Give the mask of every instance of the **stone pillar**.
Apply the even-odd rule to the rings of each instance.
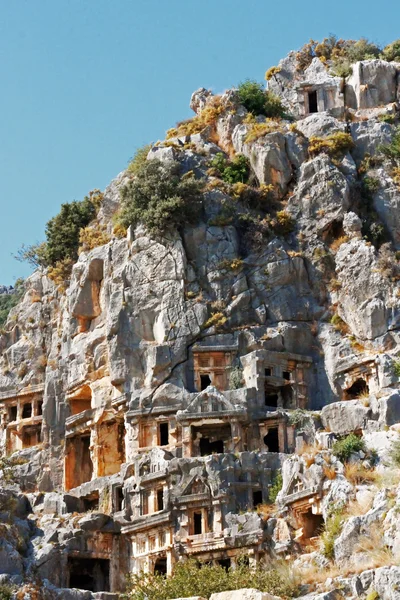
[[[190,425],[186,422],[185,422],[183,423],[182,424],[182,445],[183,451],[182,453],[184,458],[190,458],[192,455],[192,446],[191,433],[191,429]]]

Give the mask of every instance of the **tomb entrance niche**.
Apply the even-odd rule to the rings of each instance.
[[[318,111],[318,102],[317,91],[316,90],[312,91],[308,91],[308,98],[309,112],[310,114],[319,112]]]
[[[221,424],[205,425],[197,427],[192,427],[192,439],[195,455],[206,456],[213,454],[220,454],[227,451],[226,446],[231,440],[231,425],[227,423],[225,424]]]
[[[88,433],[67,439],[67,446],[65,468],[65,477],[66,489],[71,489],[91,480],[93,473],[93,466],[90,449],[90,434]]]
[[[91,408],[92,393],[91,388],[87,385],[85,385],[69,397],[69,403],[71,415],[75,415],[87,410]]]
[[[263,440],[268,449],[268,452],[279,453],[280,449],[279,448],[279,440],[278,427],[271,427],[268,431],[268,433],[264,436]]]
[[[311,510],[305,512],[300,515],[300,520],[303,531],[303,539],[309,539],[320,535],[324,527],[324,521],[322,515],[317,514],[313,514]]]
[[[366,381],[361,378],[357,378],[344,392],[344,399],[347,400],[356,399],[369,393],[369,387]]]
[[[276,408],[278,407],[279,395],[279,391],[277,388],[270,385],[266,382],[264,387],[265,397],[264,395],[265,401],[265,406],[271,407],[272,408]]]
[[[164,577],[167,573],[167,561],[166,557],[158,557],[156,561],[154,567],[154,574],[163,575]]]
[[[110,591],[110,561],[107,559],[68,557],[69,588],[74,588],[86,590],[94,592],[106,592]]]

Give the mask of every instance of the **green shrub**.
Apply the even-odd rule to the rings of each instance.
[[[372,195],[378,191],[380,187],[380,183],[378,178],[367,176],[363,178],[363,184],[364,190],[368,193]]]
[[[51,219],[46,226],[46,266],[50,265],[54,266],[58,262],[67,258],[76,259],[78,255],[79,239],[80,230],[88,225],[91,220],[96,216],[96,209],[90,198],[86,197],[82,202],[74,201],[70,203],[62,204],[60,213]]]
[[[328,518],[325,524],[324,531],[321,536],[322,546],[322,552],[326,558],[331,559],[334,557],[334,543],[336,539],[339,535],[341,531],[343,523],[343,517],[342,510],[339,509],[332,512]]]
[[[194,223],[198,219],[202,203],[202,182],[197,180],[191,172],[181,176],[179,163],[175,162],[164,164],[157,160],[152,160],[146,162],[136,178],[129,182],[121,191],[121,208],[118,218],[119,223],[125,227],[134,226],[142,223],[152,235],[162,235],[170,228],[178,228],[190,223]]]
[[[371,42],[367,38],[363,37],[358,40],[349,44],[346,50],[346,54],[350,62],[354,63],[359,61],[371,59],[378,58],[382,50],[375,44]]]
[[[229,389],[232,390],[238,389],[242,388],[244,383],[243,376],[243,370],[239,367],[234,367],[230,370],[229,377]]]
[[[239,154],[232,160],[228,160],[223,153],[219,153],[212,159],[212,167],[217,170],[221,178],[228,184],[245,183],[249,179],[250,171],[249,161],[243,154]]]
[[[276,219],[271,222],[272,227],[274,231],[277,235],[281,235],[283,236],[288,234],[293,231],[295,226],[295,222],[289,213],[285,210],[281,210],[276,213]]]
[[[272,483],[273,484],[269,487],[268,494],[268,498],[270,503],[275,503],[278,494],[281,490],[283,485],[283,480],[282,473],[281,471],[277,471],[273,478]]]
[[[392,139],[390,143],[379,147],[379,151],[386,157],[399,164],[400,160],[400,125],[395,130]]]
[[[261,115],[268,117],[285,117],[285,110],[279,98],[271,92],[265,90],[263,84],[256,82],[258,81],[248,79],[245,81],[240,83],[238,87],[238,95],[240,103],[251,113],[256,116]]]
[[[315,136],[310,138],[309,152],[311,156],[315,156],[321,153],[325,153],[329,156],[337,159],[341,158],[354,147],[354,143],[350,134],[342,132],[336,132],[324,138]]]
[[[378,57],[381,51],[378,46],[370,42],[365,37],[358,40],[349,40],[339,39],[333,34],[319,42],[312,39],[299,50],[296,55],[297,63],[297,69],[301,71],[307,68],[311,63],[314,57],[318,57],[324,63],[329,63],[332,67],[333,73],[338,76],[346,76],[350,74],[351,70],[350,64],[359,61]]]
[[[6,322],[10,311],[16,306],[22,297],[24,292],[24,286],[22,280],[17,280],[15,287],[15,292],[12,294],[4,294],[0,295],[0,328],[2,328]]]
[[[378,249],[387,239],[387,233],[383,224],[378,222],[377,223],[378,215],[372,210],[362,222],[362,234],[364,238],[370,242]]]
[[[366,600],[379,600],[380,597],[378,592],[376,590],[372,589],[368,594],[366,597]]]
[[[353,433],[351,433],[345,437],[335,442],[332,449],[334,455],[342,462],[347,462],[352,454],[361,451],[366,451],[365,443],[364,443],[363,439],[359,437]]]
[[[147,144],[136,151],[133,157],[129,163],[127,169],[128,172],[133,175],[137,175],[141,170],[146,163],[147,156],[152,147],[152,144]]]
[[[397,440],[392,443],[389,454],[391,461],[395,467],[400,467],[400,440]]]
[[[383,50],[381,55],[384,60],[391,61],[396,61],[400,62],[400,39],[397,39],[386,46]]]
[[[80,231],[88,225],[95,217],[101,205],[104,195],[97,189],[92,191],[81,201],[62,204],[60,212],[46,223],[46,242],[27,247],[23,245],[18,251],[16,258],[21,261],[25,261],[35,267],[53,267],[57,269],[60,263],[72,265],[78,256]]]
[[[290,413],[289,418],[289,424],[298,428],[308,428],[311,426],[312,420],[311,414],[306,409],[297,408]]]
[[[398,377],[400,377],[400,360],[396,360],[394,361],[393,362],[393,370],[394,374]]]
[[[211,594],[231,590],[241,589],[245,587],[255,589],[285,598],[290,598],[298,594],[298,584],[294,576],[288,569],[278,563],[257,567],[253,569],[246,565],[244,561],[240,561],[236,569],[226,569],[219,565],[207,564],[203,565],[192,559],[182,562],[178,562],[175,566],[172,576],[168,578],[162,575],[145,573],[129,575],[127,579],[127,590],[123,597],[132,600],[168,600],[172,598],[198,596],[209,598]]]
[[[13,596],[15,589],[14,587],[8,584],[0,584],[0,600],[10,600]]]

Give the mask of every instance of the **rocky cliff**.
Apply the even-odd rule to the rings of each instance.
[[[105,190],[90,229],[102,232],[102,245],[81,252],[62,287],[41,267],[26,280],[24,297],[11,311],[0,336],[1,486],[0,495],[0,578],[4,585],[24,586],[25,598],[92,598],[123,591],[126,573],[144,571],[170,574],[175,564],[187,556],[233,568],[244,552],[252,565],[285,556],[302,576],[298,594],[334,592],[336,597],[361,597],[374,591],[382,599],[398,598],[399,493],[396,454],[399,446],[400,302],[399,158],[395,155],[400,89],[400,63],[378,59],[359,61],[348,79],[332,76],[318,57],[299,72],[293,52],[277,68],[269,87],[280,99],[287,114],[267,118],[247,108],[237,89],[217,96],[202,88],[190,98],[195,118],[179,125],[150,149],[140,172],[124,171]],[[157,232],[138,218],[126,230],[115,226],[115,218],[151,163],[154,171],[175,168],[180,180],[201,182],[200,208],[190,219]]]

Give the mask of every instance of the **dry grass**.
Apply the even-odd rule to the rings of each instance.
[[[312,566],[300,571],[301,582],[308,585],[314,586],[318,584],[324,583],[329,578],[335,578],[339,576],[341,572],[336,566],[332,565],[325,569],[321,569],[321,567],[317,565]]]
[[[312,445],[306,444],[299,450],[298,454],[303,457],[306,466],[309,467],[315,462],[315,456],[321,451],[321,447],[319,444],[315,445]]]
[[[355,501],[350,501],[347,505],[345,509],[345,514],[346,518],[365,515],[372,507],[373,503],[373,498],[372,495],[370,499],[363,502]]]
[[[176,137],[192,135],[203,131],[207,126],[211,127],[215,136],[216,136],[215,127],[217,120],[223,113],[232,108],[231,104],[223,102],[221,96],[215,96],[209,100],[203,110],[193,118],[178,123],[176,127],[168,130],[167,133],[167,140]]]
[[[379,526],[377,524],[371,526],[367,534],[360,537],[355,549],[356,552],[367,555],[367,565],[363,560],[363,570],[385,566],[389,566],[394,564],[394,556],[390,549],[384,545],[383,540],[382,532]]]
[[[333,466],[329,466],[327,465],[323,467],[323,471],[324,475],[327,479],[331,480],[335,479],[337,474],[335,469]]]
[[[349,240],[349,238],[348,237],[344,235],[345,236],[341,236],[333,241],[330,245],[330,249],[334,252],[335,252],[339,249],[341,245]]]
[[[267,521],[270,518],[275,515],[276,509],[276,505],[274,504],[268,504],[264,503],[257,506],[257,512],[263,520]]]
[[[359,463],[346,463],[344,470],[344,474],[346,478],[352,485],[356,485],[368,483],[373,483],[377,480],[378,476],[377,472],[373,469],[369,469],[364,467]]]
[[[378,473],[375,481],[375,485],[380,489],[387,488],[391,488],[400,485],[400,470],[396,468],[394,469],[385,470],[383,473]]]

